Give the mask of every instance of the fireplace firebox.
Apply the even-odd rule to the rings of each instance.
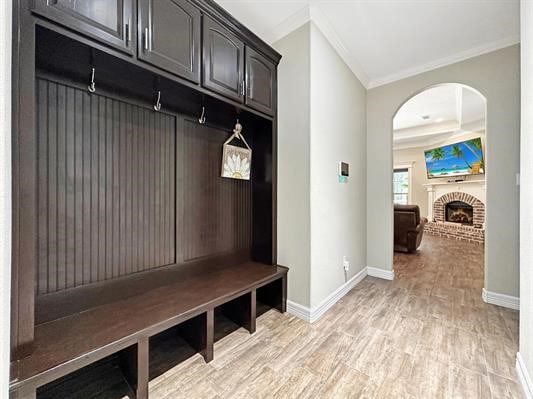
[[[460,224],[472,226],[473,224],[473,207],[465,202],[459,201],[451,201],[445,205],[445,220],[449,222],[460,223]]]

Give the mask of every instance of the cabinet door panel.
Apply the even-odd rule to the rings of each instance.
[[[203,40],[204,62],[203,86],[231,98],[242,102],[244,95],[243,69],[244,59],[244,44],[236,36],[219,24],[206,16],[204,19],[204,36]]]
[[[78,0],[35,0],[33,7],[33,11],[65,26],[130,53],[134,51],[134,41],[131,33],[134,31],[132,25],[133,19],[133,0],[108,0],[104,1]]]
[[[258,110],[269,114],[273,114],[273,86],[276,68],[274,64],[252,49],[248,47],[246,49],[246,85],[247,89],[246,104]]]
[[[200,11],[185,0],[139,0],[139,39],[139,58],[167,71],[198,83],[200,76],[200,51],[201,15]]]

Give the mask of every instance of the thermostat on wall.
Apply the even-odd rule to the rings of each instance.
[[[339,182],[344,183],[345,183],[348,181],[349,173],[349,164],[344,162],[339,162],[339,172],[338,170],[339,178]]]

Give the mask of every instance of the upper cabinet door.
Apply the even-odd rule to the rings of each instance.
[[[274,94],[273,90],[276,70],[276,66],[254,50],[247,46],[246,51],[246,104],[255,109],[269,114],[273,114],[273,98]]]
[[[138,57],[143,60],[172,73],[198,83],[200,79],[200,51],[201,17],[200,11],[185,0],[139,0],[139,25]]]
[[[131,54],[133,54],[135,46],[133,34],[134,30],[132,24],[134,20],[133,0],[107,0],[103,1],[79,0],[33,0],[33,11],[59,23],[71,29],[79,32]]]
[[[228,30],[218,23],[207,17],[204,17],[203,40],[203,86],[242,103],[244,96],[244,43]]]

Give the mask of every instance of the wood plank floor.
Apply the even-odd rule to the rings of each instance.
[[[483,246],[429,236],[425,236],[420,252],[413,255],[395,254],[395,282],[367,277],[313,325],[286,314],[282,315],[274,311],[267,312],[258,319],[257,331],[253,336],[240,328],[215,344],[215,361],[206,364],[198,354],[150,382],[150,398],[445,398],[523,398],[514,369],[518,338],[518,312],[486,304],[480,299],[483,282]]]

